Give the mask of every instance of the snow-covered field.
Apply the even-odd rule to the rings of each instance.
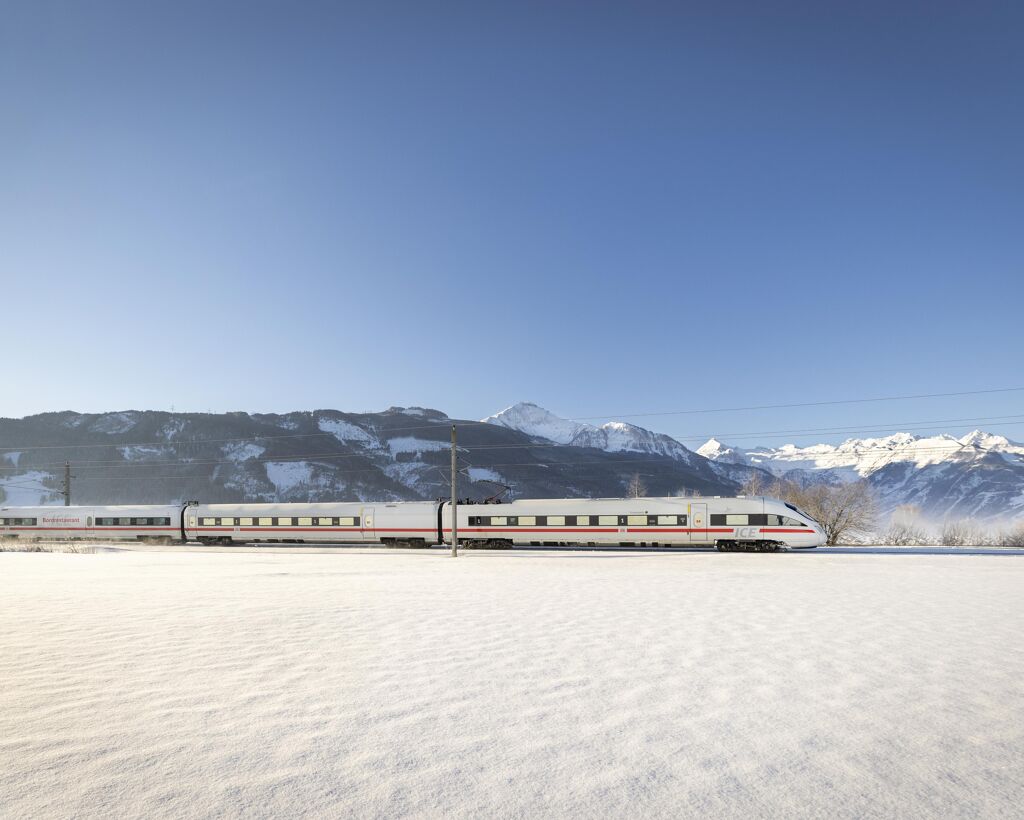
[[[342,550],[333,554],[118,552],[90,555],[0,553],[0,817],[354,816],[359,817],[1020,817],[1024,790],[1024,555],[472,553],[453,560],[441,551]]]

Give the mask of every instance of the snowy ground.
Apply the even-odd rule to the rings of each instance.
[[[514,552],[467,554],[454,561],[440,551],[345,550],[329,554],[274,553],[116,552],[92,555],[0,553],[0,817],[358,816],[363,817],[1020,817],[1024,796],[1024,555],[846,554],[787,555]]]

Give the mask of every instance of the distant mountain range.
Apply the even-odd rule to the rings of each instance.
[[[0,419],[0,501],[10,504],[59,503],[58,489],[64,460],[72,462],[75,503],[151,503],[195,498],[209,501],[332,500],[410,500],[448,496],[450,424],[458,424],[462,469],[460,495],[484,498],[501,492],[507,497],[620,497],[637,473],[651,495],[731,495],[755,472],[768,482],[773,476],[804,484],[867,480],[875,490],[883,514],[909,503],[937,521],[948,517],[998,521],[1024,517],[1024,446],[979,430],[959,438],[946,435],[919,437],[908,433],[805,447],[738,447],[712,438],[694,452],[671,437],[620,420],[596,425],[561,418],[535,404],[522,402],[477,422],[452,419],[436,409],[394,407],[380,413],[350,413],[328,410],[282,414],[196,414],[137,411],[98,414],[50,413],[18,419]]]
[[[838,445],[823,444],[801,447],[789,444],[774,448],[759,446],[744,449],[712,438],[693,452],[671,437],[622,422],[610,422],[597,427],[560,418],[533,404],[519,403],[484,420],[572,446],[593,446],[616,452],[655,452],[696,465],[695,457],[706,459],[723,480],[742,483],[753,469],[803,485],[818,483],[835,484],[864,478],[874,488],[883,517],[902,505],[913,505],[924,517],[939,521],[948,518],[972,518],[982,521],[1000,521],[1024,517],[1024,446],[978,429],[961,438],[945,435],[922,437],[903,432],[882,438],[850,439]]]
[[[713,438],[697,449],[698,453],[716,464],[746,465],[766,470],[776,476],[805,485],[820,482],[832,484],[864,478],[874,489],[882,512],[890,512],[899,506],[912,505],[933,520],[964,518],[995,521],[1024,517],[1024,447],[1001,436],[977,430],[958,438],[948,435],[921,437],[902,432],[882,438],[850,439],[838,445],[821,444],[805,447],[794,446],[741,448],[723,443]]]
[[[633,474],[640,473],[651,494],[670,495],[685,491],[712,495],[736,493],[738,484],[729,474],[679,445],[676,455],[630,449],[574,448],[503,425],[452,419],[435,409],[394,407],[380,413],[348,413],[332,410],[280,414],[207,414],[128,411],[98,414],[49,413],[18,419],[0,419],[0,504],[62,503],[58,492],[65,460],[72,462],[74,503],[159,503],[184,500],[239,501],[415,500],[449,496],[450,426],[458,423],[461,460],[460,496],[482,499],[503,492],[505,497],[611,497],[623,495]]]

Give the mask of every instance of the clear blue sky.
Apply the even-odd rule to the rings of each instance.
[[[415,403],[473,419],[528,398],[567,417],[1024,386],[1024,48],[1024,6],[1011,3],[557,3],[55,3],[5,2],[0,27],[0,263],[4,383],[0,416],[60,409],[367,410]],[[926,401],[636,419],[656,429],[686,435],[1024,414],[1024,392]],[[988,427],[1023,440],[1024,427]]]

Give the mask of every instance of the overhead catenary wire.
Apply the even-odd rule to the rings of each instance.
[[[75,461],[75,469],[100,470],[114,467],[151,468],[157,466],[211,466],[294,461],[348,459],[354,458],[373,459],[374,451],[358,453],[330,451],[279,455],[244,459],[229,458],[215,459],[147,459],[134,460],[116,459]],[[868,433],[881,433],[895,426],[903,427],[902,431],[940,428],[901,423],[877,428],[808,428],[782,431],[740,432],[718,435],[733,440],[745,438],[762,438],[808,434],[821,432]],[[472,452],[518,449],[571,448],[576,450],[588,448],[577,444],[553,442],[525,442],[512,444],[488,444],[459,446],[461,451]],[[1024,414],[982,418],[977,417],[945,420],[944,423],[961,422],[984,422],[996,419],[1024,419]],[[863,448],[857,452],[894,452],[900,449],[914,449],[920,452],[927,452],[928,448],[917,447],[912,443],[903,448],[881,447],[875,448]],[[674,437],[676,441],[695,440],[706,440],[710,434]],[[32,469],[64,466],[62,461],[33,464]],[[991,423],[992,428],[1024,425],[1024,421]],[[0,471],[12,473],[24,472],[24,467],[0,467]],[[117,449],[126,449],[134,445],[112,444],[104,445]],[[440,440],[424,439],[424,442],[441,444]],[[947,447],[931,448],[946,452]]]
[[[699,409],[621,413],[606,413],[598,415],[567,417],[565,421],[584,421],[604,419],[615,419],[728,412],[882,402],[1017,392],[1024,391],[1024,387],[1002,387],[977,390],[847,399]],[[174,441],[167,439],[153,441],[120,444],[104,443],[45,445],[0,445],[0,452],[25,452],[44,449],[72,449],[116,446],[120,447],[181,446],[192,444],[242,442],[276,439],[334,436],[333,432],[322,430],[318,432],[290,434],[253,434],[248,436],[217,439],[191,439]],[[453,420],[447,417],[432,424],[403,427],[393,427],[381,428],[371,425],[373,430],[389,433],[438,428],[442,426],[447,430]],[[459,427],[483,425],[494,426],[492,422],[465,420],[453,422]],[[372,415],[357,413],[344,413],[348,416]],[[178,414],[183,415],[211,415],[207,414]]]
[[[536,467],[545,468],[565,466],[601,465],[610,466],[629,464],[651,464],[650,453],[645,458],[627,459],[617,458],[617,453],[611,452],[612,459],[577,461],[572,460],[562,461],[534,461],[495,463],[485,465],[485,469],[521,467]],[[181,475],[164,475],[150,476],[149,475],[106,475],[90,476],[89,481],[110,480],[126,481],[147,480],[200,480],[205,481],[209,478],[203,474]],[[892,454],[914,449],[912,446],[900,448],[879,448],[858,451],[859,456],[876,452],[883,454]],[[349,470],[332,470],[333,474],[338,475],[381,472],[382,467],[378,466]],[[948,454],[962,450],[962,448],[919,448],[914,451],[919,454],[944,453]],[[428,471],[434,469],[437,465],[422,464],[423,470]],[[271,459],[270,461],[286,461],[286,459]],[[836,464],[836,467],[853,465]],[[993,452],[985,448],[978,448],[988,452]],[[619,451],[632,453],[636,451]],[[4,486],[1,479],[0,486]]]

